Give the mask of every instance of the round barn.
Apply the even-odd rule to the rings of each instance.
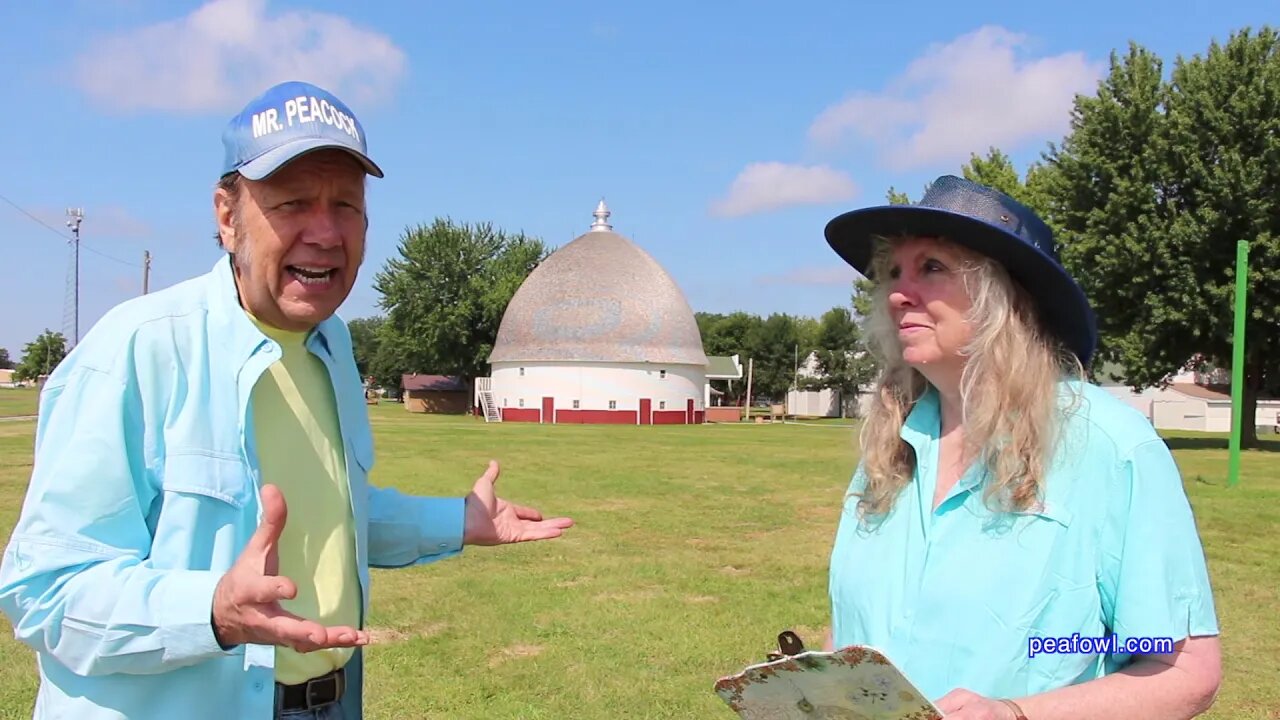
[[[677,284],[650,255],[607,223],[611,213],[601,199],[589,231],[552,253],[527,277],[506,308],[489,361],[492,375],[477,382],[477,409],[490,421],[555,423],[692,424],[704,422],[707,360],[692,309]]]

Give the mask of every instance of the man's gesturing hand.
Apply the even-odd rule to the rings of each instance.
[[[261,490],[262,521],[235,564],[220,580],[214,592],[212,618],[215,635],[224,648],[246,643],[287,646],[299,652],[308,652],[322,648],[358,646],[368,644],[368,633],[349,627],[327,627],[285,611],[279,604],[279,600],[295,598],[297,590],[295,582],[278,575],[279,563],[277,545],[286,522],[287,510],[282,493],[274,485],[264,485]]]
[[[513,504],[497,497],[495,487],[500,471],[497,461],[490,461],[487,470],[475,483],[472,490],[465,499],[464,532],[464,545],[492,545],[550,539],[560,537],[566,529],[574,524],[571,518],[563,517],[546,519],[535,509]]]

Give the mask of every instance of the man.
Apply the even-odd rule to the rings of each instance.
[[[34,713],[36,718],[360,718],[361,647],[370,641],[363,625],[369,598],[369,568],[410,566],[454,556],[464,547],[554,538],[573,523],[496,499],[497,463],[492,463],[465,498],[419,498],[367,485],[374,450],[361,383],[345,324],[334,313],[350,292],[365,253],[365,175],[384,176],[368,155],[363,127],[345,104],[321,88],[293,81],[270,88],[231,120],[224,134],[226,161],[213,200],[220,244],[228,251],[209,274],[117,306],[100,321],[51,376],[43,389],[30,488],[0,570],[0,602],[19,639],[36,649],[41,683]]]

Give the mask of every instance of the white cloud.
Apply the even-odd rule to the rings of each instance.
[[[771,286],[849,286],[860,277],[853,268],[841,262],[830,266],[805,266],[796,268],[781,274],[761,276],[755,279],[756,284]]]
[[[1056,140],[1068,130],[1073,96],[1092,92],[1105,67],[1078,52],[1038,58],[1019,57],[1030,41],[1026,36],[988,25],[943,45],[933,45],[880,93],[858,93],[824,110],[809,127],[810,140],[829,149],[854,136],[879,148],[882,162],[894,170],[967,161],[971,153],[983,154],[992,145],[1007,151],[1032,140]]]
[[[792,205],[825,203],[849,200],[857,194],[858,188],[846,173],[824,166],[806,166],[772,162],[752,163],[742,170],[732,183],[727,195],[712,204],[711,211],[714,215],[731,217],[772,210]]]
[[[324,87],[354,106],[364,106],[389,96],[405,70],[407,56],[385,35],[365,29],[338,15],[311,11],[290,11],[268,16],[265,0],[212,0],[183,18],[162,22],[93,41],[76,61],[75,78],[80,89],[101,105],[119,111],[231,112],[271,85],[286,80],[304,80]]]

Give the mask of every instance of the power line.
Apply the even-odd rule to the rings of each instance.
[[[67,242],[73,242],[76,240],[50,225],[0,193],[0,199],[30,219]],[[140,268],[143,267],[137,263],[121,259],[100,251],[81,243],[82,249],[104,258],[129,267]]]
[[[0,193],[0,200],[2,200],[35,222],[49,230],[61,238],[69,241],[72,239],[61,231],[49,225],[33,214],[29,212]]]

